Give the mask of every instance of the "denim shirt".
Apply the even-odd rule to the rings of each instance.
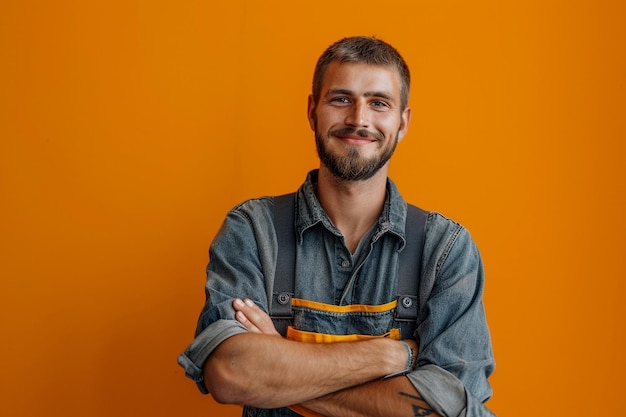
[[[430,213],[426,222],[421,278],[418,288],[418,314],[413,336],[417,340],[419,349],[416,367],[407,377],[426,401],[437,413],[448,416],[489,416],[494,415],[482,404],[491,397],[492,391],[488,379],[495,366],[482,298],[484,279],[481,257],[467,230],[457,223],[436,213]],[[368,249],[363,251],[358,259],[354,259],[346,245],[343,236],[323,210],[314,192],[318,173],[314,169],[296,194],[296,274],[295,297],[340,306],[355,304],[379,305],[395,300],[398,276],[398,253],[404,248],[407,205],[390,179],[387,183],[387,199]],[[271,299],[277,254],[277,240],[273,222],[273,197],[264,197],[245,201],[230,211],[210,247],[210,261],[207,268],[206,303],[200,315],[194,340],[178,358],[178,362],[203,393],[207,393],[202,369],[206,358],[224,339],[248,331],[234,319],[233,298],[250,298],[265,312]],[[244,406],[244,416],[298,416],[287,408],[264,410]]]

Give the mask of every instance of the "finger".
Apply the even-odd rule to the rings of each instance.
[[[246,316],[243,312],[239,311],[238,310],[235,314],[235,319],[245,327],[249,331],[253,333],[262,333],[260,329],[253,324]]]
[[[279,335],[275,328],[274,324],[272,320],[269,315],[259,308],[252,300],[248,299],[244,299],[244,303],[250,308],[249,311],[246,311],[246,316],[252,321],[254,325],[258,327],[262,333],[272,335]]]
[[[237,298],[233,300],[232,304],[233,308],[237,311],[239,311],[245,308],[246,306],[242,300],[238,298]]]
[[[268,314],[267,314],[262,310],[250,299],[247,298],[243,300],[239,299],[234,300],[233,305],[236,311],[243,313],[246,319],[262,333],[270,335],[279,335],[275,328],[274,324]]]
[[[246,298],[242,300],[238,298],[233,301],[233,308],[237,311],[243,311],[249,316],[253,315],[257,316],[260,314],[266,314],[250,299]]]
[[[232,305],[235,310],[235,319],[247,328],[250,332],[261,333],[260,329],[249,319],[247,315],[243,310],[245,310],[247,306],[242,300],[237,298],[233,301]]]

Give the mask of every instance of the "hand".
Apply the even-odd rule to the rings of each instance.
[[[247,328],[251,333],[263,334],[280,337],[280,335],[275,328],[270,316],[263,311],[251,300],[246,298],[242,301],[241,299],[235,299],[232,304],[235,311],[235,319]]]

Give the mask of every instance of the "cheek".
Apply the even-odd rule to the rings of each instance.
[[[326,113],[322,112],[316,113],[313,114],[313,122],[315,126],[317,131],[326,131],[331,126],[337,123],[336,119],[336,115]]]
[[[381,131],[385,133],[386,136],[391,136],[395,137],[401,126],[400,120],[397,120],[397,118],[391,118],[380,120],[378,127]]]

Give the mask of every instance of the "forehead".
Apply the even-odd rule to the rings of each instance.
[[[357,94],[369,93],[377,91],[384,92],[399,100],[400,94],[400,77],[397,71],[392,67],[351,62],[343,63],[335,61],[329,65],[324,75],[322,83],[321,95],[324,96],[331,90],[349,90]]]

